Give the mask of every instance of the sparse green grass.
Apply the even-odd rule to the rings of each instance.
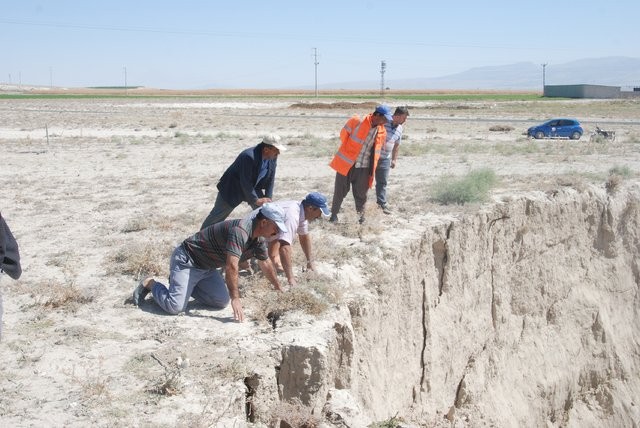
[[[404,422],[402,418],[397,417],[397,415],[396,415],[384,421],[376,422],[369,425],[368,428],[396,428],[402,424]]]
[[[626,179],[630,178],[633,175],[631,169],[626,165],[616,165],[609,169],[609,175],[618,175]]]
[[[458,178],[451,176],[446,176],[437,181],[433,187],[432,194],[432,198],[436,201],[442,204],[463,204],[473,202],[482,202],[486,200],[490,189],[497,181],[495,173],[491,169],[483,168],[484,169],[473,170],[464,177]]]

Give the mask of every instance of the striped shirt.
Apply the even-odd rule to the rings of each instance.
[[[355,168],[365,168],[369,167],[372,151],[373,146],[377,135],[377,126],[371,128],[363,144],[355,163]]]
[[[268,260],[268,254],[265,240],[261,237],[255,238],[251,237],[255,224],[253,219],[247,218],[223,221],[207,227],[184,240],[182,244],[194,263],[194,267],[202,269],[212,269],[224,267],[226,263],[227,254],[237,256],[242,261],[255,257],[259,260]]]
[[[395,125],[391,122],[384,125],[386,129],[387,133],[386,141],[382,148],[380,156],[381,159],[386,159],[390,157],[392,153],[394,146],[401,143],[403,128],[402,124]]]

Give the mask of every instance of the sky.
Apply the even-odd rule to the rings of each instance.
[[[409,0],[390,2],[371,0],[282,1],[278,0],[243,1],[87,0],[0,0],[0,83],[72,87],[109,86],[141,86],[166,89],[255,88],[270,89],[322,87],[343,82],[381,81],[381,64],[385,62],[384,80],[440,77],[478,67],[528,62],[551,66],[580,59],[619,56],[640,58],[640,0],[578,1],[547,0],[529,1],[447,1]]]

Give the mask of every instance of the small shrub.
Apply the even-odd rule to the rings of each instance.
[[[297,400],[291,403],[287,402],[280,402],[272,414],[272,426],[287,426],[299,428],[315,428],[319,426],[321,422],[317,416],[313,415],[310,408],[306,407]]]
[[[88,291],[81,288],[73,284],[69,285],[57,283],[50,283],[38,288],[38,294],[35,296],[37,304],[45,308],[54,309],[63,309],[74,313],[80,305],[90,303],[94,300],[95,296]]]
[[[186,384],[184,378],[184,373],[190,365],[189,359],[184,353],[171,363],[167,363],[155,354],[151,353],[151,357],[159,363],[164,370],[163,376],[147,389],[147,392],[167,396],[172,396],[182,393]]]
[[[471,202],[482,202],[486,200],[490,189],[496,182],[496,178],[495,174],[491,169],[483,168],[484,169],[473,170],[465,176],[457,179],[450,176],[444,177],[434,184],[432,196],[435,201],[444,204],[458,204],[462,205]]]
[[[368,426],[368,428],[396,428],[400,426],[402,426],[403,421],[404,422],[402,418],[397,418],[399,417],[395,416],[387,420],[373,423]]]
[[[513,131],[515,128],[509,125],[494,125],[489,128],[489,131],[496,132],[506,132]]]
[[[128,220],[126,224],[122,227],[121,232],[126,233],[141,231],[147,229],[148,223],[145,218],[135,218]]]
[[[138,244],[130,244],[120,249],[114,254],[109,257],[107,269],[109,273],[116,273],[132,275],[138,280],[141,276],[150,275],[160,275],[167,272],[169,261],[169,256],[173,249],[169,245],[150,242],[148,245]]]
[[[617,175],[623,178],[627,179],[631,177],[632,176],[632,172],[630,168],[625,165],[621,166],[617,165],[615,166],[614,166],[608,171],[610,176],[613,175]]]
[[[611,194],[615,193],[619,188],[623,181],[623,177],[619,175],[614,174],[609,176],[605,184],[605,187],[608,193]]]

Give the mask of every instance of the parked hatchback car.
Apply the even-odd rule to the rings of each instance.
[[[540,125],[530,127],[527,131],[527,135],[536,139],[549,138],[569,138],[573,140],[577,140],[580,139],[584,131],[579,122],[575,119],[558,118],[550,120]]]

